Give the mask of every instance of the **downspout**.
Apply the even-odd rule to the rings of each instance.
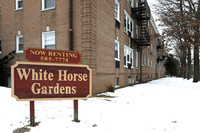
[[[69,50],[72,51],[74,50],[73,41],[73,0],[69,0]]]

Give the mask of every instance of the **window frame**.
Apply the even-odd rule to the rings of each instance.
[[[114,13],[114,15],[116,20],[118,20],[120,23],[120,4],[118,0],[115,0],[115,7],[117,4],[118,10],[114,9],[115,13],[117,13],[117,18]]]
[[[127,35],[129,31],[131,34],[132,39],[134,36],[134,29],[133,31],[134,27],[134,22],[132,18],[130,16],[126,11],[125,9],[124,12],[124,31]]]
[[[47,35],[54,34],[55,38],[55,48],[56,46],[56,38],[55,31],[50,31],[46,32],[42,32],[42,48],[45,49],[46,43],[45,45],[45,40]]]
[[[139,28],[137,23],[136,25],[136,39],[140,38],[139,37]]]
[[[140,67],[139,66],[139,58],[138,51],[136,51],[136,68]]]
[[[118,56],[118,58],[115,57],[116,62],[117,61],[120,61],[120,44],[118,40],[115,40],[115,44],[117,44]],[[115,48],[116,48],[116,47],[115,46]]]
[[[136,8],[139,6],[139,2],[140,1],[136,0]]]
[[[24,46],[24,39],[23,35],[17,35],[16,38],[16,53],[23,53],[25,51],[23,50],[19,50],[19,39],[22,38],[23,38],[23,48]]]
[[[131,48],[126,45],[124,45],[124,67],[127,68],[128,68],[128,64],[132,64],[131,65],[132,70],[134,68],[133,65],[134,67],[134,62],[133,49]],[[125,59],[126,56],[126,60]],[[131,60],[132,58],[132,62]],[[125,63],[126,62],[126,65]]]
[[[127,47],[128,46],[124,45],[124,67],[127,68],[128,68],[127,55]],[[126,56],[126,60],[125,58]],[[125,64],[125,62],[126,62],[126,63]]]
[[[54,0],[55,2],[54,1],[54,6],[53,7],[45,8],[45,0],[42,0],[42,11],[51,10],[51,9],[55,9],[56,5],[56,0]]]
[[[146,62],[146,55],[144,55],[144,65],[145,67],[147,63]]]
[[[23,9],[23,0],[15,0],[16,4],[16,8],[14,9],[19,10]],[[19,8],[18,5],[19,7],[19,1],[22,1],[22,7]]]
[[[119,84],[119,77],[115,77],[115,88],[119,88],[120,87]]]

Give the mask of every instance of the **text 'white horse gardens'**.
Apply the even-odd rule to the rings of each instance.
[[[27,100],[25,101],[34,100],[56,100],[61,99],[59,100],[68,99],[86,99],[90,96],[92,95],[91,86],[92,83],[91,70],[88,66],[84,65],[68,65],[64,64],[34,63],[22,62],[18,62],[13,66],[12,67],[12,96],[16,98],[18,100]]]

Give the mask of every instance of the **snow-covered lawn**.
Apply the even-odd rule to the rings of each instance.
[[[153,81],[148,83],[136,85],[117,90],[113,93],[105,93],[98,97],[89,98],[88,100],[79,100],[79,115],[80,123],[72,122],[73,118],[73,100],[63,101],[39,101],[35,102],[36,116],[36,122],[40,122],[38,127],[27,127],[31,129],[29,133],[58,133],[93,132],[103,132],[107,133],[111,132],[136,133],[200,133],[200,83],[192,83],[192,80],[184,80],[180,78],[165,78]],[[15,129],[23,127],[29,124],[29,102],[18,102],[13,98],[11,96],[11,89],[9,88],[0,87],[0,130],[1,133],[12,133]]]

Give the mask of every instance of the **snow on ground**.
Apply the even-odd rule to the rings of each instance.
[[[94,97],[87,100],[79,100],[79,115],[80,123],[72,122],[73,118],[73,100],[61,101],[39,101],[35,102],[36,116],[36,122],[40,122],[39,126],[33,128],[28,126],[31,129],[29,133],[59,133],[74,132],[72,133],[81,132],[110,132],[114,133],[115,132],[138,133],[200,133],[200,83],[192,83],[192,80],[184,80],[180,78],[168,78],[170,77],[152,81],[148,83],[136,85],[117,90],[113,93],[106,93],[100,94],[102,97]],[[11,89],[9,88],[0,87],[0,104],[1,106],[0,110],[1,126],[0,132],[5,133],[12,133],[15,129],[23,127],[29,124],[29,102],[20,102],[11,97]]]

